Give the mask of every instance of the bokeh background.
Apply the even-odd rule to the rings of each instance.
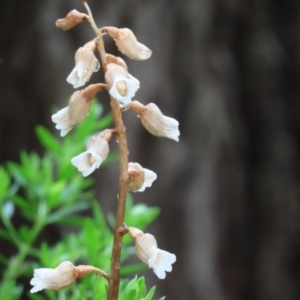
[[[152,272],[146,272],[148,284],[158,284],[159,293],[172,300],[192,299],[203,300],[293,300],[300,299],[300,80],[300,1],[293,0],[89,0],[98,26],[130,27],[139,40],[154,51],[151,59],[144,62],[128,62],[130,72],[142,82],[135,98],[144,103],[155,102],[165,114],[180,120],[180,143],[165,139],[155,138],[146,132],[135,115],[130,112],[125,114],[131,161],[136,161],[157,173],[158,177],[152,188],[143,193],[134,195],[135,200],[162,207],[161,215],[149,230],[156,236],[160,247],[177,254],[177,262],[165,281],[159,281]],[[88,22],[68,32],[59,31],[54,24],[57,18],[61,18],[74,8],[84,11],[80,0],[1,0],[0,13],[0,91],[0,162],[19,159],[20,150],[43,152],[34,133],[35,126],[40,123],[55,131],[50,117],[54,107],[62,108],[74,90],[65,80],[74,65],[74,51],[94,37]],[[115,207],[117,176],[117,164],[96,171],[98,199],[107,212],[113,212]],[[106,36],[107,52],[117,54],[114,43]],[[108,97],[101,93],[98,98],[108,110]],[[98,72],[90,82],[97,82],[101,76]]]

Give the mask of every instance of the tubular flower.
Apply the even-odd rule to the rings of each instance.
[[[135,248],[137,256],[152,269],[159,279],[164,279],[166,276],[166,272],[172,271],[172,265],[176,260],[176,256],[173,254],[163,250],[157,248],[157,244],[156,240],[153,235],[147,233],[143,233],[142,231],[138,229],[133,227],[129,227],[128,231],[135,243]]]
[[[100,64],[97,58],[95,57],[94,52],[96,46],[95,41],[91,41],[78,49],[75,54],[75,66],[74,68],[67,78],[67,82],[71,84],[75,89],[84,85],[89,81],[91,76],[92,76],[93,72],[97,72],[100,68]]]
[[[99,135],[92,137],[88,143],[85,151],[77,156],[71,159],[71,163],[79,169],[77,170],[83,173],[81,174],[85,177],[91,174],[95,169],[100,167],[101,163],[106,159],[109,153],[109,147],[108,142],[110,139],[112,134],[110,129],[105,129],[107,130],[102,131]]]
[[[135,36],[131,30],[127,28],[123,28],[119,29],[115,27],[106,27],[102,29],[103,32],[107,32],[108,35],[114,39],[115,39],[116,45],[119,51],[131,59],[136,60],[144,60],[148,59],[151,55],[152,51],[144,45],[137,41],[136,37]]]
[[[96,272],[97,276],[101,276],[108,277],[108,275],[103,271],[92,266],[84,266],[86,265],[75,266],[68,261],[63,262],[54,269],[48,268],[40,268],[34,270],[34,276],[29,283],[34,287],[30,291],[31,293],[35,293],[44,289],[59,290],[67,287],[73,283],[76,278],[80,278],[86,276],[92,272]]]
[[[62,109],[52,116],[52,120],[56,125],[56,129],[61,130],[61,136],[65,136],[68,132],[83,121],[86,117],[90,109],[91,105],[91,101],[98,91],[99,91],[106,85],[100,84],[94,84],[89,86],[83,90],[74,92],[71,97],[70,101],[69,106]]]
[[[34,270],[34,276],[29,283],[34,286],[29,292],[34,293],[40,291],[44,289],[57,290],[63,289],[63,288],[67,287],[73,283],[77,276],[76,272],[76,268],[70,261],[64,261],[59,266],[54,269],[48,268],[42,268]]]
[[[125,106],[129,104],[132,98],[140,86],[140,81],[135,78],[127,72],[127,70],[120,66],[114,63],[108,63],[107,66],[107,71],[105,75],[105,79],[107,83],[109,90],[110,95],[118,101],[121,106]]]
[[[154,103],[150,103],[145,106],[137,101],[131,101],[130,107],[140,118],[143,125],[147,131],[156,136],[161,137],[166,137],[174,140],[178,142],[180,133],[178,128],[179,124],[178,121],[173,118],[168,117],[163,115],[159,108]]]
[[[65,31],[70,29],[74,27],[78,24],[83,22],[88,19],[88,16],[86,14],[78,12],[78,11],[74,9],[75,10],[70,11],[65,18],[61,19],[58,19],[55,24],[56,24],[57,27]]]
[[[128,172],[127,189],[128,191],[137,192],[142,192],[144,191],[146,187],[151,187],[152,183],[157,177],[156,173],[152,171],[142,167],[140,164],[132,162],[128,163]]]

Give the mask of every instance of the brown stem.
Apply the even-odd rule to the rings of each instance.
[[[120,262],[123,232],[124,230],[123,226],[125,215],[127,192],[127,180],[128,158],[128,152],[126,130],[122,118],[122,112],[119,107],[117,100],[112,97],[110,102],[115,128],[114,132],[118,141],[120,158],[120,163],[119,167],[120,171],[119,178],[119,185],[118,200],[116,216],[116,222],[114,230],[114,237],[111,261],[111,272],[108,291],[108,300],[117,300],[119,292],[120,272]],[[95,23],[90,9],[86,1],[83,1],[83,5],[86,7],[89,17],[88,21],[89,21],[97,36],[96,45],[100,55],[101,64],[105,74],[107,61],[102,35],[102,31],[98,29]]]

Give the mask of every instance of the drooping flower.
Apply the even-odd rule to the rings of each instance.
[[[135,243],[135,248],[137,256],[145,263],[151,268],[152,268],[154,272],[160,279],[164,279],[166,276],[166,272],[172,272],[172,265],[176,260],[176,256],[173,254],[163,250],[157,248],[157,244],[156,240],[153,235],[147,233],[143,233],[142,231],[138,229],[133,227],[129,227],[128,231]]]
[[[33,286],[30,292],[35,293],[44,289],[55,290],[59,290],[65,288],[69,286],[74,282],[76,278],[80,278],[85,276],[91,273],[91,272],[95,272],[98,276],[103,276],[107,278],[109,277],[105,272],[100,269],[90,266],[82,265],[78,266],[74,266],[70,261],[65,261],[60,264],[54,269],[50,268],[40,268],[34,270],[34,276],[29,283]]]
[[[110,139],[112,134],[110,129],[106,129],[98,135],[91,138],[88,143],[85,151],[77,156],[71,159],[71,163],[79,169],[77,170],[83,173],[81,174],[85,177],[91,174],[95,169],[100,167],[101,163],[106,159],[109,153],[109,146],[108,142]]]
[[[180,133],[178,128],[179,124],[178,121],[173,118],[168,117],[163,115],[159,108],[154,103],[150,103],[145,106],[137,101],[132,101],[130,104],[130,108],[139,116],[143,125],[147,131],[156,136],[161,137],[166,137],[174,140],[179,142],[179,137]]]
[[[53,115],[52,116],[52,120],[56,125],[56,129],[61,130],[61,136],[65,136],[69,131],[77,125],[81,123],[86,117],[90,109],[91,105],[91,101],[99,91],[103,89],[107,85],[99,84],[94,84],[89,86],[83,90],[74,92],[71,97],[70,101],[69,106],[62,109]]]
[[[75,66],[72,71],[67,78],[67,82],[71,84],[75,89],[84,85],[89,81],[91,76],[92,76],[93,72],[97,72],[100,68],[100,64],[97,58],[95,57],[94,52],[96,46],[95,41],[91,41],[86,44],[78,49],[75,54]]]
[[[29,292],[34,293],[40,291],[44,289],[57,290],[63,289],[63,288],[67,287],[73,283],[77,276],[76,275],[75,267],[70,261],[64,261],[59,266],[54,269],[48,268],[42,268],[34,270],[34,276],[29,283],[34,286]]]
[[[144,191],[146,187],[151,187],[152,183],[157,177],[156,173],[152,171],[142,167],[140,164],[132,162],[128,163],[128,172],[127,189],[128,191],[137,192],[142,192]]]
[[[57,27],[65,31],[70,29],[74,27],[78,24],[88,19],[88,17],[86,14],[78,12],[75,8],[74,10],[70,11],[65,18],[61,19],[58,19],[55,24],[56,24]]]
[[[104,27],[103,29],[102,27],[102,32],[107,32],[108,35],[114,39],[115,39],[116,45],[119,51],[131,59],[136,60],[144,60],[148,59],[151,55],[152,51],[144,45],[137,41],[137,40],[135,36],[131,30],[127,28],[123,28],[119,29],[115,27]]]
[[[121,106],[125,106],[129,104],[132,98],[140,86],[140,82],[136,78],[129,74],[127,70],[120,66],[114,63],[108,63],[107,66],[107,70],[105,75],[105,79],[109,88],[109,94],[113,97],[118,101]]]

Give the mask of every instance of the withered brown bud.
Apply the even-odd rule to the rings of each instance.
[[[88,17],[86,14],[78,12],[78,11],[74,9],[75,10],[70,11],[65,18],[61,19],[58,19],[55,24],[56,24],[57,27],[65,31],[70,29],[74,27],[78,24],[88,19]]]

